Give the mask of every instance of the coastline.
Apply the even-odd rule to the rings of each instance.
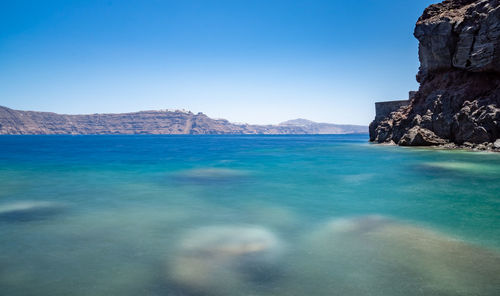
[[[399,145],[393,142],[384,142],[380,143],[373,141],[369,141],[370,144],[380,146],[390,146],[406,148],[419,149],[433,150],[448,151],[453,151],[476,152],[500,153],[500,147],[495,147],[493,143],[488,143],[492,145],[486,145],[482,144],[476,145],[471,143],[467,143],[463,145],[459,145],[452,143],[438,145],[426,146],[405,146]]]

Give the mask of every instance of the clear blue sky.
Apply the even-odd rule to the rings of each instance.
[[[107,1],[77,0],[47,1],[1,0],[0,5],[0,104],[11,108],[74,114],[81,113],[122,112],[173,108],[203,112],[212,117],[251,123],[274,123],[299,117],[324,122],[368,124],[374,116],[374,101],[407,98],[407,92],[418,87],[415,77],[418,67],[417,43],[412,35],[415,22],[425,7],[437,1],[416,0],[314,1],[235,0],[219,1],[202,0],[154,1]]]

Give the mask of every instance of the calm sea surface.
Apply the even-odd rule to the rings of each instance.
[[[0,136],[0,295],[257,295],[500,295],[500,154],[403,148],[368,144],[366,135],[340,136]]]

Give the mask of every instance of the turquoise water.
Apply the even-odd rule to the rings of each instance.
[[[365,135],[347,136],[0,136],[0,295],[375,295],[500,295],[500,154],[403,148],[368,144]]]

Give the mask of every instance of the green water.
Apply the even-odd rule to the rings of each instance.
[[[370,145],[364,135],[355,136],[0,136],[0,295],[344,295],[500,295],[500,154],[478,153]]]

